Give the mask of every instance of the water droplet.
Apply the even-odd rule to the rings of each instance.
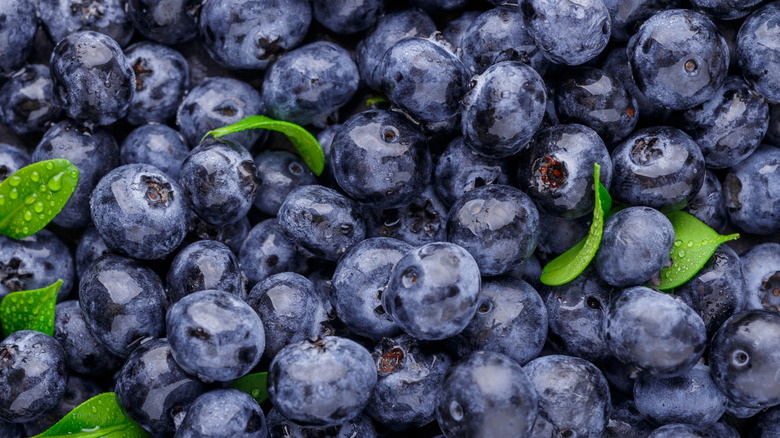
[[[79,175],[78,172],[79,171],[74,170],[70,172],[70,177],[73,179],[77,179]]]
[[[96,413],[97,411],[97,409],[94,405],[92,408],[93,413]]]
[[[677,240],[674,242],[674,246],[678,247],[684,243],[680,240]]]
[[[8,183],[13,187],[19,186],[20,182],[21,184],[21,179],[19,176],[13,175],[15,176],[11,176],[8,180]]]
[[[48,183],[48,187],[51,191],[55,192],[61,190],[62,188],[62,178],[63,174],[62,173],[58,173],[58,174],[54,176],[50,179]]]
[[[34,203],[35,202],[37,198],[37,194],[32,194],[25,199],[25,203],[26,205],[30,205]]]
[[[684,250],[680,250],[678,251],[678,255],[680,258],[684,258],[685,256],[685,252]]]
[[[23,234],[29,234],[29,228],[25,226],[22,230],[23,230]]]
[[[39,217],[40,220],[45,220],[45,216],[44,214],[40,214]]]
[[[5,201],[4,195],[0,195],[0,206],[4,205]]]
[[[37,182],[40,180],[40,176],[38,172],[36,171],[34,171],[30,176],[30,177],[33,182]]]
[[[18,192],[15,188],[10,191],[9,196],[12,200],[14,200],[18,198]]]
[[[252,397],[256,398],[259,397],[260,393],[261,392],[259,388],[254,388],[256,389],[252,389],[251,392]]]
[[[44,207],[43,203],[39,201],[40,202],[37,202],[33,208],[34,208],[35,212],[40,213],[43,211]]]
[[[52,208],[53,207],[55,206],[55,203],[53,200],[49,202],[49,204]]]
[[[33,213],[28,210],[29,211],[25,211],[23,215],[25,221],[31,221],[33,217]]]
[[[688,247],[692,247],[693,245],[693,241],[688,241],[687,244]]]
[[[46,165],[46,169],[49,170],[53,170],[53,163],[49,162]]]

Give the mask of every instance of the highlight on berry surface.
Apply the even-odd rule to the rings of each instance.
[[[23,330],[35,330],[53,337],[54,323],[54,315],[57,295],[63,283],[62,278],[58,281],[44,288],[33,290],[12,292],[5,296],[0,305],[0,322],[2,323],[3,333],[6,337],[15,332]]]

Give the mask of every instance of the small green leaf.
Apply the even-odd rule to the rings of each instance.
[[[389,99],[385,96],[383,95],[379,95],[370,98],[366,100],[366,106],[373,106],[379,104],[390,103]]]
[[[64,281],[60,279],[53,284],[44,288],[35,290],[13,292],[4,297],[0,305],[0,319],[5,337],[20,330],[34,330],[53,336],[55,307],[57,295]]]
[[[262,372],[244,376],[232,382],[229,387],[242,391],[249,394],[260,404],[268,399],[267,382],[267,372]]]
[[[680,211],[665,214],[671,222],[675,232],[675,242],[671,254],[673,265],[668,268],[664,268],[661,273],[661,283],[658,289],[667,290],[683,284],[691,278],[701,269],[721,243],[739,238],[739,234],[721,235],[690,214]]]
[[[213,130],[208,132],[203,138],[204,139],[209,135],[216,137],[220,137],[226,135],[251,129],[264,129],[276,131],[284,133],[295,147],[298,152],[304,161],[315,174],[319,176],[324,169],[324,154],[319,144],[314,136],[301,126],[288,122],[275,120],[265,116],[257,115],[247,117],[234,124]]]
[[[34,163],[19,170],[0,183],[0,233],[12,238],[19,239],[32,235],[48,224],[63,208],[72,194],[78,181],[79,171],[71,162],[65,159],[53,159]]]
[[[49,429],[33,438],[44,438],[67,437],[90,438],[104,437],[111,438],[145,438],[151,436],[125,414],[116,401],[115,393],[110,392],[98,395],[82,403]]]
[[[578,276],[588,265],[595,255],[600,243],[605,219],[605,212],[610,211],[612,203],[611,198],[607,190],[600,182],[600,164],[594,163],[594,182],[597,188],[595,192],[595,204],[592,223],[588,235],[574,246],[548,263],[543,269],[540,280],[544,285],[556,286],[568,283]]]

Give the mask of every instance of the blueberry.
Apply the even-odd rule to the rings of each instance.
[[[314,436],[332,438],[377,438],[377,433],[370,418],[366,414],[361,414],[350,420],[340,424],[330,427],[303,427],[291,421],[283,416],[276,408],[272,408],[269,412],[266,418],[270,437],[299,438],[311,438]]]
[[[142,125],[130,132],[121,145],[120,160],[121,165],[138,163],[153,165],[168,175],[174,180],[178,182],[181,165],[190,151],[184,139],[179,132],[163,124],[151,123]]]
[[[172,261],[166,277],[166,285],[167,295],[170,303],[175,302],[187,295],[201,290],[216,289],[234,294],[242,299],[246,297],[241,270],[237,258],[225,244],[212,240],[202,240],[193,243],[183,248]]]
[[[175,44],[185,42],[197,36],[197,14],[202,2],[198,0],[127,0],[127,12],[137,31],[145,37],[160,44]]]
[[[242,244],[238,256],[242,271],[247,276],[247,287],[251,288],[257,283],[274,274],[291,271],[296,271],[300,266],[301,256],[293,243],[283,233],[278,220],[274,218],[260,222],[251,229]]]
[[[184,57],[178,52],[168,47],[147,42],[141,42],[132,45],[125,50],[125,55],[135,74],[135,93],[132,99],[126,118],[131,124],[138,125],[148,122],[156,122],[163,123],[174,117],[178,107],[186,92],[190,88],[189,79],[189,67]]]
[[[778,291],[780,287],[780,244],[768,242],[756,245],[752,248],[739,259],[744,277],[743,300],[744,298],[745,309],[757,309],[780,310],[780,299]]]
[[[93,335],[109,352],[126,359],[137,346],[141,339],[148,337],[158,337],[165,333],[165,312],[167,301],[162,282],[158,276],[150,269],[129,258],[109,254],[99,258],[88,268],[80,280],[79,289],[79,300],[85,322]]]
[[[720,20],[735,20],[746,16],[758,5],[763,2],[758,0],[734,1],[736,0],[692,0],[691,3],[698,9]]]
[[[74,409],[89,399],[98,395],[104,391],[98,384],[93,381],[85,379],[74,374],[70,374],[67,379],[65,392],[57,406],[31,421],[23,424],[27,436],[34,436],[43,433],[54,425],[68,414]]]
[[[126,46],[132,37],[134,29],[125,9],[125,2],[118,0],[39,0],[37,3],[41,21],[55,44],[68,37],[68,35],[77,31],[95,31],[106,35],[117,42],[122,47]]]
[[[428,243],[446,240],[445,235],[446,218],[448,209],[439,199],[432,186],[428,185],[422,194],[403,207],[387,209],[378,209],[364,208],[363,211],[367,228],[366,237],[388,237],[398,239],[414,246],[418,246]]]
[[[88,267],[98,258],[103,255],[111,253],[103,239],[94,226],[89,226],[84,232],[78,242],[75,253],[75,266],[77,277],[81,278]]]
[[[612,24],[611,36],[615,41],[624,42],[628,41],[644,21],[663,9],[678,8],[681,2],[680,0],[634,0],[630,1],[612,0],[604,0],[605,5],[609,11]]]
[[[548,260],[567,251],[588,235],[592,217],[584,216],[579,218],[573,219],[562,218],[540,213],[540,224],[546,224],[540,227],[540,235],[536,253],[545,259]]]
[[[0,420],[0,435],[7,438],[23,438],[29,434],[25,433],[22,423],[16,423],[8,422]]]
[[[385,310],[402,329],[416,338],[426,340],[441,340],[455,335],[465,328],[477,310],[480,285],[479,269],[475,260],[464,248],[452,243],[436,242],[421,246],[403,256],[393,267],[387,286],[382,295],[382,303]]]
[[[439,426],[447,436],[488,436],[497,438],[510,437],[530,437],[532,428],[537,415],[537,393],[523,368],[507,356],[494,352],[478,351],[457,363],[446,372],[439,391],[436,414]]]
[[[383,7],[383,1],[377,0],[339,1],[321,0],[312,0],[312,9],[313,18],[329,30],[338,34],[353,34],[367,29],[374,25],[382,11]]]
[[[538,258],[534,254],[530,258],[517,265],[505,275],[507,276],[525,281],[532,285],[538,292],[542,286],[540,279],[542,268]]]
[[[51,58],[51,74],[54,102],[67,116],[80,122],[97,125],[108,125],[125,116],[134,97],[136,77],[130,64],[116,41],[106,35],[92,31],[80,31],[69,34],[57,44]],[[68,1],[60,3],[66,5]]]
[[[328,336],[317,340],[305,340],[287,345],[279,352],[271,363],[268,373],[268,390],[271,401],[276,409],[287,418],[301,425],[308,426],[336,426],[357,417],[366,405],[377,381],[377,373],[371,355],[364,347],[351,340],[335,336]]]
[[[64,242],[51,232],[47,230],[41,230],[35,234],[19,240],[13,239],[0,235],[0,297],[12,292],[44,288],[62,278],[63,282],[57,297],[59,302],[65,300],[70,293],[75,282],[74,273],[74,262],[70,251]]]
[[[780,164],[780,148],[767,145],[762,145],[746,159],[732,167],[726,176],[723,187],[726,206],[730,221],[746,232],[764,235],[770,234],[780,229],[780,193],[777,189],[780,185],[780,173],[777,168]]]
[[[44,131],[59,118],[61,110],[53,104],[52,89],[52,82],[50,74],[50,70],[47,66],[39,64],[30,64],[16,72],[0,89],[0,119],[19,135],[26,135]]]
[[[741,25],[737,37],[737,55],[740,71],[750,86],[766,99],[772,102],[780,102],[780,80],[777,67],[780,62],[780,51],[773,42],[778,37],[780,30],[776,24],[776,20],[780,17],[780,4],[773,2],[765,5],[752,12]],[[750,3],[755,3],[755,0],[751,0]]]
[[[228,246],[233,253],[238,255],[244,241],[252,228],[248,216],[230,224],[223,226],[216,226],[208,224],[195,216],[191,228],[190,233],[184,242],[192,242],[200,240],[215,240],[223,243]]]
[[[702,187],[699,191],[683,210],[692,215],[720,233],[724,233],[728,218],[726,208],[724,201],[722,186],[714,172],[707,171]]]
[[[263,323],[255,311],[239,297],[223,291],[215,290],[204,290],[189,294],[172,305],[168,310],[166,316],[167,337],[175,360],[184,370],[205,382],[227,382],[248,374],[260,360],[265,347],[265,337]]]
[[[431,14],[443,13],[457,10],[467,5],[470,1],[466,0],[409,0],[409,3],[414,7],[420,8]]]
[[[93,191],[90,204],[93,223],[109,248],[138,259],[158,259],[163,258],[175,250],[186,235],[189,212],[185,203],[183,192],[177,183],[154,166],[141,164],[128,164],[114,169],[101,179]]]
[[[472,190],[460,197],[450,209],[447,221],[447,240],[461,246],[469,251],[479,266],[479,270],[482,275],[501,275],[511,270],[514,266],[530,257],[537,245],[540,233],[539,214],[531,199],[520,190],[510,186],[494,184]]]
[[[292,152],[278,150],[280,151],[264,151],[253,157],[257,173],[258,189],[254,202],[254,206],[263,213],[272,216],[276,216],[280,207],[284,200],[291,191],[300,186],[316,184],[317,179],[301,158]]]
[[[653,426],[645,420],[643,416],[638,412],[632,399],[613,393],[611,398],[612,404],[612,408],[610,418],[602,438],[610,438],[645,437],[654,430]]]
[[[647,438],[716,438],[715,434],[708,430],[695,425],[676,423],[674,424],[668,424],[660,427],[647,436]]]
[[[258,403],[248,394],[235,389],[217,389],[205,393],[197,397],[189,407],[182,423],[176,430],[175,438],[224,437],[247,438],[264,438],[268,437],[264,414]]]
[[[0,14],[3,18],[3,27],[0,31],[0,72],[5,73],[13,71],[24,63],[34,48],[34,39],[37,28],[37,18],[36,3],[25,0],[9,0],[0,5]]]
[[[482,12],[478,10],[468,10],[448,21],[441,32],[444,39],[450,43],[454,47],[462,47],[462,39],[467,29],[470,25]]]
[[[12,333],[0,342],[0,420],[10,422],[24,422],[32,420],[57,406],[65,393],[68,374],[65,354],[59,343],[53,338],[37,331],[23,330]]]
[[[764,138],[764,142],[776,146],[780,146],[780,105],[770,105],[770,115],[768,128],[766,134]]]
[[[751,435],[759,437],[767,437],[767,438],[780,435],[780,419],[778,415],[780,414],[780,408],[774,407],[763,412],[758,415],[756,423],[751,433]]]
[[[107,350],[90,331],[82,313],[78,300],[68,300],[57,304],[55,308],[54,330],[53,336],[61,345],[65,354],[66,361],[69,369],[80,374],[94,376],[104,375],[119,368],[122,362],[119,358]]]
[[[20,169],[30,164],[31,160],[30,154],[25,150],[9,144],[4,143],[0,143],[0,183],[8,177],[12,175]]]

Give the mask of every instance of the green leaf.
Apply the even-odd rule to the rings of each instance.
[[[53,159],[34,163],[19,170],[0,183],[0,233],[12,238],[19,239],[32,235],[48,224],[62,209],[72,194],[78,181],[79,171],[71,162],[65,159]]]
[[[366,100],[366,106],[372,106],[380,104],[390,103],[389,99],[385,96],[383,95],[379,95],[370,98]]]
[[[261,373],[257,373],[244,376],[232,382],[229,387],[242,391],[249,394],[260,404],[268,399],[267,382],[267,375],[266,371]]]
[[[577,277],[588,265],[595,255],[600,243],[605,219],[605,212],[610,211],[612,203],[611,198],[607,190],[600,182],[600,167],[599,163],[594,163],[594,184],[598,187],[595,191],[595,204],[592,223],[588,235],[574,246],[548,263],[543,269],[540,280],[544,285],[556,286],[568,283]]]
[[[3,332],[6,337],[15,332],[22,330],[34,330],[53,336],[55,307],[57,295],[64,281],[60,279],[53,284],[44,288],[35,290],[13,292],[4,297],[0,305],[0,321],[2,322]]]
[[[668,268],[664,268],[661,273],[661,283],[658,289],[663,290],[671,289],[686,282],[691,278],[701,269],[721,243],[739,238],[739,234],[721,235],[690,214],[680,211],[675,211],[665,215],[672,223],[675,233],[675,242],[671,254],[673,265]]]
[[[295,147],[299,154],[312,171],[319,176],[324,169],[324,154],[319,144],[314,136],[301,126],[288,122],[275,120],[265,116],[258,115],[247,117],[234,124],[213,130],[208,132],[203,138],[204,139],[209,135],[216,137],[221,137],[226,135],[251,129],[264,129],[276,131],[284,133]]]
[[[88,438],[104,437],[113,438],[145,438],[151,436],[125,414],[118,404],[114,392],[109,392],[98,395],[84,402],[73,410],[48,430],[34,437],[39,438],[69,437]]]

